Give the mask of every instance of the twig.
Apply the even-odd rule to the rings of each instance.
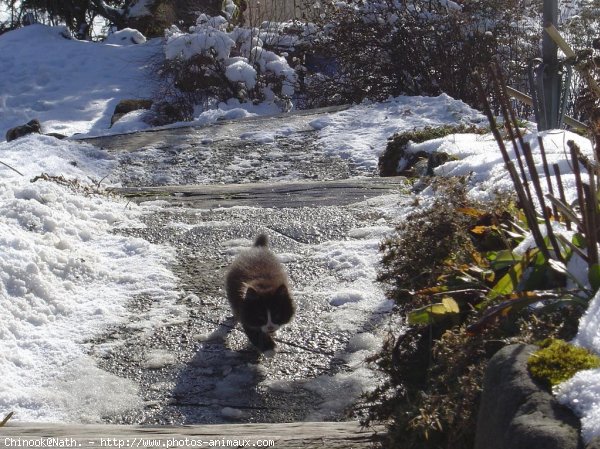
[[[561,243],[568,247],[575,253],[581,257],[586,263],[590,263],[589,262],[588,256],[584,253],[586,252],[583,251],[570,241],[564,236],[559,234],[558,237],[560,239]]]
[[[583,232],[587,234],[588,233],[586,215],[586,211],[583,188],[580,169],[579,162],[577,155],[577,146],[572,140],[567,142],[570,149],[572,166],[572,170],[576,180],[576,184],[577,196],[578,203],[582,217]]]
[[[526,177],[519,154],[516,141],[514,136],[516,135],[520,145],[526,161],[531,181],[533,185],[543,216],[548,238],[554,250],[556,256],[559,260],[564,262],[559,245],[551,225],[551,217],[546,207],[539,177],[532,155],[532,151],[529,143],[525,142],[519,128],[515,112],[509,103],[509,96],[506,89],[506,83],[502,74],[500,67],[496,61],[491,68],[495,89],[499,98],[508,132],[511,137],[515,150],[524,181],[525,190],[530,200],[533,200],[531,193],[526,182]]]
[[[492,75],[494,91],[495,91],[497,99],[500,104],[504,120],[505,127],[511,140],[523,182],[524,188],[528,198],[532,198],[527,179],[524,166],[516,139],[518,138],[521,145],[521,150],[524,151],[524,144],[522,136],[515,121],[508,110],[512,110],[508,104],[508,96],[505,90],[502,91],[501,88],[504,84],[500,70],[497,64],[492,66],[490,71]],[[514,125],[514,131],[511,125],[512,122]],[[496,72],[493,68],[496,67]]]
[[[579,205],[582,216],[582,222],[584,229],[584,233],[587,241],[588,253],[588,264],[590,268],[594,265],[598,265],[597,239],[595,222],[596,224],[597,205],[595,201],[596,195],[592,193],[589,185],[582,182],[578,153],[580,154],[579,148],[575,142],[571,140],[567,142],[571,152],[571,157],[573,165],[573,171],[576,179],[576,183]],[[593,179],[592,173],[587,174]]]
[[[506,147],[498,130],[496,125],[496,121],[491,110],[491,108],[483,87],[481,77],[478,72],[474,72],[474,76],[480,99],[483,104],[483,108],[490,124],[491,130],[496,140],[516,190],[518,198],[522,206],[533,237],[536,244],[546,259],[550,261],[550,255],[545,243],[537,222],[537,218],[535,212],[531,206],[530,198],[526,194],[521,181],[508,154]]]
[[[543,168],[547,183],[548,193],[553,196],[554,192],[549,168],[547,160],[544,142],[542,137],[538,135],[538,142],[540,150],[540,156],[541,154]],[[558,213],[555,204],[552,207],[554,217],[558,217]]]
[[[555,207],[558,209],[567,223],[573,222],[581,230],[583,230],[583,226],[581,220],[577,216],[566,203],[563,199],[559,199],[553,196],[548,194],[546,196],[553,205]]]
[[[9,165],[1,161],[0,160],[0,164],[1,164],[12,170],[18,174],[22,176],[26,176],[20,172],[16,169]]]
[[[560,201],[566,205],[567,203],[564,189],[561,176],[559,165],[555,163],[553,165],[553,169],[555,176],[557,180],[557,189],[558,187]],[[566,226],[568,230],[571,230],[571,223],[569,219],[565,217]]]
[[[0,427],[4,427],[11,418],[13,416],[14,412],[9,412],[5,417],[0,423]]]
[[[545,257],[545,259],[549,261],[551,257],[538,225],[535,210],[531,202],[530,202],[525,199],[525,201],[521,201],[529,226],[537,246]],[[526,195],[513,163],[510,160],[506,165],[508,170],[511,175],[516,190],[519,198],[524,198]]]
[[[559,260],[564,262],[561,252],[552,227],[550,215],[545,203],[544,196],[542,191],[538,173],[533,160],[531,148],[528,143],[524,143],[524,150],[525,156],[536,194],[538,198],[544,219],[549,240],[555,252],[556,256]]]
[[[590,268],[594,265],[597,265],[599,260],[598,255],[596,227],[597,203],[596,195],[594,189],[587,184],[583,184],[583,188],[585,196],[586,212],[588,224],[587,225],[589,235],[585,235],[588,237],[588,264]],[[589,177],[592,177],[591,173]]]

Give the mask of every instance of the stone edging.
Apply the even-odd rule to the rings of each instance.
[[[477,426],[475,449],[580,449],[584,448],[580,435],[580,423],[578,418],[567,408],[559,404],[553,396],[533,381],[528,373],[527,362],[529,356],[539,348],[532,345],[508,345],[496,353],[489,362],[485,376]],[[591,444],[585,449],[592,449]]]

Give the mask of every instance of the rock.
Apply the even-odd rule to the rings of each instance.
[[[60,133],[56,133],[52,132],[53,133],[48,133],[44,134],[44,135],[56,138],[56,139],[63,140],[67,138],[68,136],[65,135]]]
[[[403,158],[399,168],[402,167],[396,174],[400,176],[405,176],[409,178],[422,177],[426,176],[430,177],[435,175],[434,170],[437,167],[451,160],[456,160],[456,157],[443,152],[438,152],[426,153],[420,150],[420,152],[407,155]]]
[[[122,45],[131,45],[142,44],[146,42],[146,37],[142,33],[137,30],[130,28],[125,28],[109,34],[104,41],[105,44]]]
[[[14,127],[8,130],[6,134],[6,141],[9,142],[29,134],[36,133],[41,133],[41,124],[37,119],[33,119],[26,124],[19,126]]]
[[[120,101],[116,106],[113,114],[111,118],[111,126],[126,114],[133,111],[142,109],[149,110],[152,106],[153,103],[152,100],[142,99],[126,99]]]
[[[476,432],[475,449],[579,449],[583,447],[580,437],[580,422],[571,411],[558,403],[552,395],[532,380],[527,369],[527,360],[538,348],[532,345],[511,345],[503,348],[492,357],[486,370]]]
[[[151,112],[145,121],[152,126],[161,126],[177,122],[190,121],[193,117],[193,110],[192,106],[184,101],[173,101],[175,102],[162,101],[152,105]]]

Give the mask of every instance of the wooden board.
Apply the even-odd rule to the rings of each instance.
[[[90,449],[95,448],[146,448],[150,447],[169,448],[214,447],[272,447],[280,449],[301,448],[372,448],[382,437],[383,428],[363,429],[358,422],[314,422],[263,424],[224,424],[171,427],[164,426],[156,427],[107,425],[67,425],[36,423],[34,424],[10,423],[6,427],[0,428],[0,448],[17,447],[78,447]]]
[[[165,200],[175,205],[196,208],[210,208],[240,206],[282,208],[287,207],[293,208],[300,207],[343,205],[350,204],[385,194],[397,192],[407,188],[406,179],[402,177],[391,177],[389,178],[359,178],[337,181],[312,181],[273,183],[258,183],[219,185],[193,185],[154,187],[122,188],[114,189],[115,192],[126,196],[137,202],[160,200]]]

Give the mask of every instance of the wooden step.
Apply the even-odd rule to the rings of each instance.
[[[224,185],[195,185],[119,188],[112,190],[138,202],[160,200],[165,200],[175,205],[196,208],[208,208],[240,206],[280,208],[286,207],[341,206],[354,203],[385,194],[399,192],[407,188],[406,177],[390,177],[388,178],[359,178],[331,181],[305,181],[293,182],[232,184]]]
[[[363,429],[358,422],[312,422],[261,424],[230,424],[196,425],[171,427],[167,426],[147,427],[139,426],[101,425],[70,425],[39,423],[10,423],[0,429],[0,448],[17,447],[78,447],[90,449],[95,448],[154,448],[231,447],[273,447],[279,449],[302,448],[306,449],[327,448],[374,448],[382,437],[383,428]]]

